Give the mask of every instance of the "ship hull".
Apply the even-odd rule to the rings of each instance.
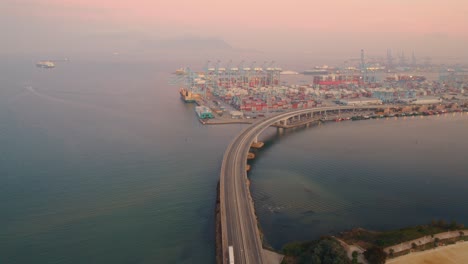
[[[192,103],[196,102],[196,94],[194,94],[190,92],[185,89],[181,88],[179,92],[180,94],[181,100],[185,102],[186,103]]]

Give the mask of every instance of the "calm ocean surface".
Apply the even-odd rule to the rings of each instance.
[[[265,149],[261,150],[251,169],[252,191],[261,225],[266,235],[267,241],[278,250],[287,242],[307,240],[357,227],[375,230],[393,229],[413,225],[430,223],[432,219],[456,220],[466,225],[468,221],[468,166],[466,155],[468,144],[466,133],[468,129],[468,113],[458,113],[431,117],[413,117],[327,123],[314,127],[297,129],[283,132],[272,129],[264,137],[267,143]]]
[[[222,155],[230,140],[242,129],[242,125],[220,126],[202,126],[197,120],[192,106],[180,102],[176,87],[168,85],[171,71],[184,64],[161,62],[131,62],[114,58],[103,60],[80,59],[59,63],[54,70],[37,69],[34,65],[37,58],[9,58],[0,67],[0,263],[214,263],[214,205]],[[286,241],[309,239],[355,226],[374,228],[390,228],[429,221],[437,216],[467,222],[468,183],[466,159],[468,118],[464,116],[445,116],[412,120],[385,120],[328,124],[319,127],[290,131],[280,134],[273,129],[264,135],[268,145],[259,154],[251,173],[252,189],[262,227],[270,244],[280,248]]]

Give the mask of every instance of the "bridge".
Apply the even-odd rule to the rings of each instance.
[[[222,246],[222,253],[223,263],[248,263],[255,264],[268,263],[263,250],[261,238],[255,213],[253,200],[250,194],[249,183],[247,176],[247,156],[252,143],[257,142],[258,136],[266,129],[271,126],[282,127],[289,127],[293,124],[301,125],[317,121],[325,116],[332,115],[339,115],[342,113],[349,113],[367,111],[374,111],[378,109],[386,108],[389,106],[375,105],[367,106],[340,106],[304,109],[287,112],[276,115],[260,120],[243,130],[230,144],[226,150],[223,158],[220,176],[220,203]],[[233,247],[233,256],[229,255],[229,247]]]

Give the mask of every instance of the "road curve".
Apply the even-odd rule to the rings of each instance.
[[[386,107],[381,105],[375,106],[365,106],[353,107],[345,106],[327,107],[297,110],[279,114],[259,121],[244,129],[230,144],[226,150],[223,159],[220,175],[220,205],[221,219],[222,241],[223,263],[229,263],[229,258],[228,247],[232,246],[234,250],[234,263],[246,263],[257,264],[266,263],[263,256],[263,252],[262,243],[257,225],[257,221],[248,183],[246,168],[247,157],[251,144],[257,136],[270,126],[282,120],[299,115],[324,111],[343,110],[373,110]]]

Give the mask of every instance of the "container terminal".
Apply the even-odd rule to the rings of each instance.
[[[403,107],[411,105],[411,112],[419,112],[415,106],[422,105],[433,105],[429,108],[441,108],[440,104],[449,109],[460,107],[462,111],[468,100],[468,69],[454,69],[433,66],[426,68],[415,67],[407,69],[392,68],[376,63],[366,63],[362,53],[361,61],[357,65],[344,67],[317,66],[312,69],[299,72],[282,69],[273,62],[267,62],[257,66],[255,62],[247,65],[243,62],[235,66],[230,62],[223,66],[219,60],[212,67],[208,61],[202,71],[192,71],[189,67],[177,69],[171,84],[182,86],[179,91],[182,100],[187,103],[195,103],[211,111],[211,115],[207,114],[197,114],[204,124],[227,123],[250,123],[252,119],[261,118],[279,112],[297,109],[338,105],[397,104]],[[436,68],[440,77],[436,80],[425,77],[426,72],[434,72]],[[294,77],[297,83],[286,83],[280,79]],[[300,81],[304,77],[307,81]]]

